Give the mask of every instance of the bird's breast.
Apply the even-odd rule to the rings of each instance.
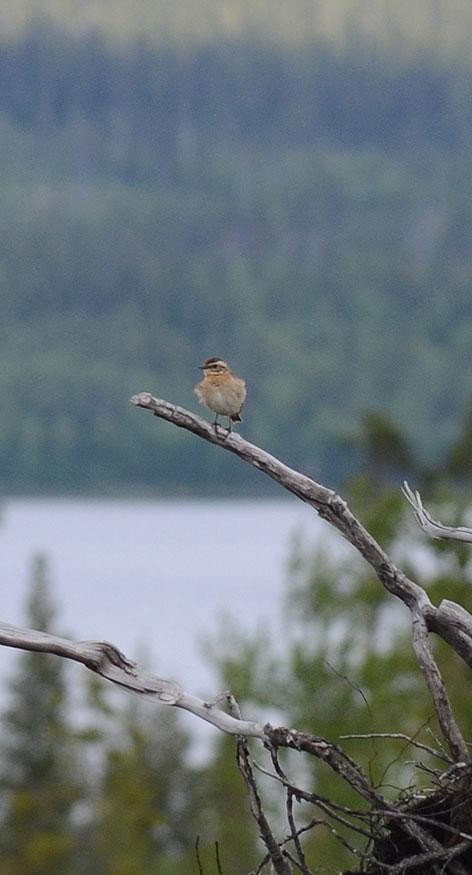
[[[229,416],[236,413],[240,410],[244,396],[241,396],[241,390],[236,381],[228,382],[224,384],[204,380],[196,387],[196,392],[201,402],[218,414]]]

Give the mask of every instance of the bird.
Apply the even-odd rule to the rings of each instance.
[[[210,357],[200,367],[203,371],[204,376],[202,381],[198,383],[194,390],[200,402],[216,414],[213,424],[216,432],[219,415],[228,416],[228,431],[231,432],[232,422],[242,422],[241,411],[246,395],[245,381],[233,374],[229,366],[223,359],[216,357]]]

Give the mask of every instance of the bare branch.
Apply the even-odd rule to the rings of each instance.
[[[322,760],[336,772],[355,790],[388,820],[392,813],[395,818],[400,817],[404,825],[404,829],[411,837],[415,839],[421,849],[440,853],[444,850],[442,844],[432,836],[413,820],[407,811],[401,812],[371,786],[361,769],[339,746],[319,737],[281,727],[273,728],[268,724],[264,728],[270,744],[276,747],[287,747],[297,750],[303,750]],[[465,871],[460,863],[453,863],[451,870],[461,875],[465,875]],[[301,790],[299,794],[305,798],[310,794],[304,795]],[[313,797],[312,801],[316,802],[317,798]]]
[[[373,809],[367,809],[363,811],[353,809],[335,802],[314,792],[303,790],[300,786],[296,786],[281,775],[271,771],[254,760],[254,767],[259,771],[272,779],[281,783],[286,790],[290,790],[296,797],[299,801],[303,801],[311,804],[319,808],[332,819],[346,827],[350,830],[369,839],[373,837],[371,831],[357,825],[354,820],[363,822],[371,820]],[[299,835],[305,830],[302,828],[298,830]]]
[[[327,800],[290,783],[279,766],[277,758],[272,756],[275,770],[275,774],[258,764],[254,765],[263,773],[282,783],[285,788],[291,790],[298,798],[319,807],[333,819],[345,825],[352,831],[373,839],[373,834],[357,826],[347,818],[340,815],[338,811],[344,811],[350,818],[371,820],[372,816],[377,816],[385,823],[400,821],[404,832],[412,837],[423,850],[432,854],[427,860],[434,859],[443,860],[444,847],[427,829],[423,829],[422,823],[427,827],[436,826],[453,835],[463,838],[470,843],[471,838],[468,834],[440,822],[431,817],[419,815],[407,808],[402,808],[391,803],[370,786],[357,765],[353,764],[364,785],[357,786],[346,776],[347,782],[363,796],[370,801],[376,796],[377,804],[371,802],[372,806],[368,812],[359,811],[335,804]],[[453,861],[449,870],[457,875],[467,875],[460,862]],[[303,743],[304,734],[291,731],[288,735],[288,741],[291,735],[295,734],[299,743],[294,745],[296,749],[308,749]],[[271,737],[279,737],[288,731],[280,728],[270,731],[271,727],[265,727]],[[326,743],[334,751],[336,764],[337,754],[349,761],[348,757],[337,746]],[[344,766],[339,767],[330,763],[338,774],[343,775]],[[358,854],[360,852],[348,845],[352,853]],[[463,851],[468,845],[462,845]],[[366,854],[366,858],[371,858]]]
[[[413,617],[413,646],[418,663],[424,677],[434,703],[440,726],[455,761],[469,761],[468,749],[457,725],[447,693],[446,688],[433,655],[428,638],[428,632],[424,618],[420,612],[414,612]]]
[[[438,870],[435,865],[434,871],[442,873],[447,871],[446,867],[448,863],[452,864],[448,871],[453,871],[467,875],[466,870],[459,864],[453,862],[456,858],[466,851],[470,846],[470,842],[466,840],[451,847],[440,847],[436,850],[424,853],[420,853],[404,859],[400,863],[393,865],[386,864],[372,857],[372,861],[377,866],[391,875],[402,875],[413,868],[418,868],[427,864],[438,864],[443,863]]]
[[[241,719],[237,703],[227,690],[212,701],[205,701],[185,691],[178,683],[164,679],[142,669],[133,661],[129,659],[115,646],[107,642],[97,642],[91,641],[75,642],[46,633],[0,623],[0,644],[30,651],[36,651],[53,654],[81,663],[107,680],[140,694],[155,698],[162,704],[183,709],[206,721],[225,733],[239,736],[259,738],[272,750],[281,747],[287,747],[308,753],[323,761],[344,779],[365,799],[378,806],[383,806],[386,802],[371,786],[359,767],[338,745],[331,743],[320,737],[280,727],[274,729],[269,723],[264,726],[256,722]],[[231,714],[219,707],[220,702],[231,710]]]
[[[219,845],[218,841],[215,841],[215,857],[217,868],[218,875],[223,875],[223,873],[220,856]]]
[[[308,753],[323,761],[387,819],[393,816],[402,820],[405,831],[415,839],[423,852],[440,853],[443,849],[439,842],[421,828],[407,812],[401,813],[372,787],[358,765],[338,746],[320,737],[282,727],[274,728],[269,724],[262,726],[254,721],[240,720],[238,705],[227,691],[212,702],[206,702],[184,691],[180,685],[143,670],[111,643],[89,641],[75,642],[46,633],[0,623],[0,644],[24,650],[54,654],[80,663],[110,681],[137,693],[155,697],[160,703],[189,711],[224,732],[241,737],[254,737],[260,739],[270,750],[285,747]],[[246,782],[253,812],[257,820],[273,865],[280,875],[289,875],[288,864],[272,834],[261,804],[245,745],[240,741],[238,745],[238,762]],[[320,802],[299,789],[289,785],[294,794],[313,802]],[[464,872],[459,863],[451,862],[454,872]],[[227,713],[218,706],[221,701],[233,713]],[[451,732],[449,722],[446,731]]]
[[[0,644],[26,650],[53,654],[76,661],[110,681],[138,693],[154,697],[163,704],[187,710],[226,733],[240,736],[260,738],[269,748],[287,747],[313,755],[324,762],[352,786],[359,794],[376,808],[386,811],[391,807],[381,795],[372,788],[359,766],[337,745],[331,743],[322,738],[282,727],[274,728],[269,724],[262,726],[256,722],[243,720],[220,709],[215,702],[206,702],[191,694],[185,692],[179,684],[161,678],[143,670],[113,645],[106,642],[75,642],[46,633],[23,629],[7,624],[0,624]],[[229,704],[233,712],[238,713],[235,702],[227,692],[215,701],[223,701]],[[416,838],[426,850],[431,849],[430,837],[416,834]],[[242,755],[240,762],[248,777],[246,756]],[[417,833],[418,828],[412,825],[413,833]],[[257,807],[257,800],[255,796],[252,803]]]
[[[294,791],[290,787],[287,791],[286,801],[287,819],[289,825],[293,843],[297,853],[298,861],[295,861],[300,871],[305,875],[311,875],[310,871],[308,868],[302,846],[299,837],[299,831],[296,825],[293,810]]]
[[[199,849],[200,841],[200,837],[201,836],[197,835],[194,848],[195,849],[196,859],[198,867],[198,871],[199,875],[204,875],[203,867],[201,862]]]
[[[220,701],[227,702],[234,710],[234,699],[226,692],[214,702],[206,702],[192,694],[186,693],[178,683],[163,679],[142,669],[133,661],[129,659],[115,646],[107,642],[85,641],[75,642],[46,633],[17,627],[0,622],[0,644],[29,651],[35,651],[53,654],[81,663],[107,680],[140,694],[155,698],[162,704],[177,707],[190,712],[226,733],[264,739],[265,735],[263,727],[257,723],[240,719],[216,706]]]
[[[237,760],[239,768],[246,784],[251,811],[258,825],[261,837],[269,853],[274,871],[280,875],[291,875],[291,870],[286,861],[279,845],[273,835],[263,809],[260,796],[251,766],[249,751],[244,740],[240,739],[237,745]]]
[[[359,740],[378,739],[396,739],[404,741],[419,749],[426,751],[431,755],[442,760],[447,763],[451,763],[451,759],[442,751],[420,742],[405,733],[399,732],[371,732],[367,733],[355,733],[345,734],[340,736],[340,740],[348,740],[355,739]]]
[[[345,501],[333,491],[289,467],[237,434],[214,426],[187,410],[144,392],[131,398],[131,404],[153,411],[154,415],[190,432],[236,455],[270,477],[286,489],[313,507],[321,517],[333,525],[359,552],[374,570],[384,587],[403,602],[410,609],[417,632],[415,650],[426,679],[439,720],[454,756],[462,760],[466,747],[457,727],[452,721],[452,711],[443,694],[439,695],[440,685],[444,692],[444,685],[427,643],[427,631],[434,631],[445,639],[463,659],[472,665],[472,640],[463,629],[465,612],[462,608],[462,628],[458,628],[457,616],[452,630],[444,619],[444,610],[438,617],[438,610],[431,602],[424,590],[401,572],[349,509]],[[414,508],[421,526],[438,526],[424,510],[419,493],[414,494],[405,481],[403,492]],[[472,628],[471,616],[468,631]],[[418,631],[420,626],[426,635]],[[446,720],[446,711],[450,714]]]
[[[421,815],[410,807],[404,805],[393,805],[385,801],[388,808],[377,809],[373,808],[361,810],[337,803],[312,791],[307,791],[291,783],[282,773],[270,770],[254,760],[254,767],[263,774],[274,780],[279,782],[300,801],[304,801],[318,807],[331,818],[367,838],[373,838],[372,831],[359,826],[350,819],[370,822],[374,818],[392,821],[404,821],[406,817],[411,820],[427,826],[434,826],[455,837],[464,839],[472,843],[472,835],[430,815]],[[299,835],[311,827],[309,825],[296,830]],[[361,739],[367,736],[353,736]],[[345,813],[345,817],[338,812]],[[457,763],[453,768],[457,769]],[[448,776],[447,771],[444,776]],[[440,781],[443,776],[439,776]]]
[[[468,542],[472,542],[472,529],[467,527],[453,527],[447,526],[438,521],[434,520],[426,509],[424,508],[420,494],[417,490],[413,492],[406,480],[403,485],[402,491],[409,504],[413,507],[418,524],[429,537],[433,539],[448,539]]]
[[[296,826],[293,810],[293,804],[294,796],[299,801],[296,788],[290,785],[280,764],[278,757],[277,750],[272,747],[271,754],[272,761],[277,774],[283,781],[286,788],[286,802],[287,818],[293,842],[298,858],[296,864],[300,870],[305,875],[311,875],[307,865],[301,842],[299,837],[300,833]]]
[[[343,499],[333,491],[289,467],[265,451],[244,439],[238,434],[219,427],[215,428],[205,420],[189,411],[146,393],[140,393],[130,399],[133,405],[150,410],[158,417],[185,429],[214,444],[236,455],[277,482],[283,487],[311,506],[343,535],[361,554],[375,571],[384,586],[411,608],[431,603],[424,590],[400,571],[373,538],[352,513]]]

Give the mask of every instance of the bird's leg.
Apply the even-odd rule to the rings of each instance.
[[[230,434],[232,430],[231,418],[229,415],[228,420],[228,429],[227,429]]]
[[[218,414],[215,414],[215,418],[213,424],[215,431],[216,432],[217,432],[218,424]]]

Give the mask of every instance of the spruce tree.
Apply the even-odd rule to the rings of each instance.
[[[189,739],[180,726],[177,714],[171,710],[158,710],[147,703],[141,704],[135,699],[126,701],[125,707],[113,711],[114,730],[106,735],[105,760],[97,795],[95,824],[96,836],[94,842],[98,870],[105,875],[152,875],[158,871],[161,875],[172,875],[177,871],[185,875],[193,873],[196,867],[194,846],[198,831],[198,791],[196,786],[196,772],[188,764]]]
[[[1,722],[0,751],[2,798],[0,841],[0,875],[41,875],[64,875],[73,871],[74,842],[71,815],[79,791],[74,772],[73,736],[66,719],[66,693],[63,662],[55,656],[36,653],[21,653],[17,663],[15,673],[10,683],[10,702]],[[47,562],[42,554],[33,558],[31,584],[26,607],[26,623],[32,628],[43,631],[51,631],[56,616],[47,578]]]

